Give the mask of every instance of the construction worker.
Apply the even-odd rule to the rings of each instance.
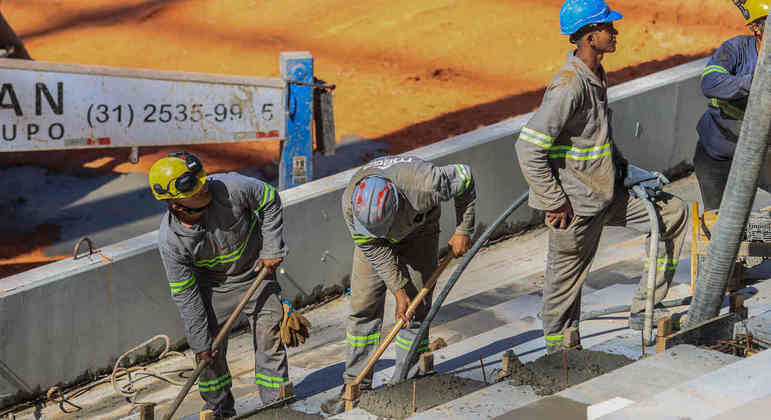
[[[219,328],[212,301],[229,297],[238,297],[253,281],[259,269],[268,270],[270,274],[262,283],[244,309],[252,329],[255,360],[255,379],[263,404],[278,400],[280,384],[289,381],[286,348],[280,341],[279,326],[285,314],[278,296],[280,289],[272,274],[288,252],[282,234],[282,208],[280,198],[273,187],[259,180],[233,173],[207,175],[200,160],[196,156],[182,152],[172,154],[155,162],[149,173],[149,184],[156,199],[165,201],[169,208],[161,220],[158,242],[161,258],[167,274],[173,300],[179,308],[189,346],[195,354],[196,364],[205,359],[213,362],[201,373],[198,384],[200,393],[206,403],[204,409],[213,410],[219,419],[235,416],[234,400],[231,390],[232,377],[226,362],[227,340],[217,349],[210,348]]]
[[[348,345],[344,382],[352,384],[380,343],[386,291],[390,291],[396,299],[396,320],[403,319],[406,323],[395,340],[397,369],[403,365],[422,321],[430,310],[431,294],[418,307],[412,320],[408,320],[405,314],[410,302],[437,268],[438,260],[440,202],[454,199],[457,224],[454,234],[449,241],[450,252],[455,256],[463,255],[469,248],[475,225],[476,189],[470,166],[459,164],[438,167],[419,158],[398,156],[378,158],[365,165],[354,174],[342,196],[343,216],[355,243],[351,280],[351,312],[347,320],[346,341]],[[338,396],[325,402],[321,409],[331,414],[343,411],[343,402]],[[360,384],[361,389],[371,389],[373,373],[371,370]],[[428,337],[419,343],[418,354],[428,351]],[[416,374],[415,360],[410,360],[409,378]]]
[[[725,41],[709,60],[701,76],[701,86],[703,94],[710,100],[707,110],[696,125],[699,139],[693,160],[705,210],[719,209],[747,104],[750,88],[761,45],[765,23],[769,10],[770,0],[733,0],[742,14],[752,35],[738,36]],[[761,185],[764,189],[769,190],[768,185]]]
[[[601,64],[604,54],[615,52],[617,31],[612,23],[623,16],[611,10],[603,0],[566,0],[561,8],[560,23],[562,31],[576,47],[547,87],[540,107],[522,129],[516,144],[517,155],[522,172],[530,187],[529,206],[545,212],[545,222],[550,227],[541,316],[548,353],[563,349],[564,329],[579,327],[581,290],[597,250],[603,226],[608,225],[624,226],[645,233],[650,233],[650,221],[643,201],[630,195],[621,182],[625,175],[626,162],[612,142],[607,93],[607,77]],[[663,192],[656,204],[662,226],[658,251],[652,263],[657,264],[655,302],[659,303],[666,295],[676,267],[685,232],[687,213],[681,201]],[[647,272],[644,268],[641,284],[633,298],[629,322],[630,328],[643,329]],[[660,318],[667,313],[658,308],[655,315]]]

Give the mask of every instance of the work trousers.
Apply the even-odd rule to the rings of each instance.
[[[644,202],[640,199],[630,196],[627,191],[618,189],[615,193],[613,202],[598,214],[593,216],[574,216],[566,229],[550,229],[548,240],[547,263],[542,302],[542,318],[547,351],[551,352],[561,349],[563,344],[563,333],[566,328],[578,327],[581,310],[581,288],[588,274],[595,256],[604,226],[625,226],[641,233],[650,233],[650,220]],[[686,232],[688,217],[687,208],[680,199],[666,193],[662,193],[654,202],[659,214],[660,237],[653,263],[657,264],[655,303],[661,302],[666,295],[673,278]],[[631,312],[644,312],[647,292],[647,268],[652,259],[648,256],[643,268],[639,286],[632,300]]]
[[[351,312],[347,319],[346,337],[347,347],[347,357],[344,378],[345,383],[352,383],[380,344],[385,302],[387,291],[385,283],[377,274],[370,263],[359,249],[355,246],[351,280]],[[438,262],[438,226],[434,226],[414,236],[409,236],[397,244],[392,245],[397,256],[398,267],[410,280],[405,287],[406,292],[410,299],[414,298],[436,269]],[[401,329],[393,343],[396,347],[396,371],[406,362],[410,366],[408,378],[414,377],[417,372],[417,356],[428,350],[428,334],[419,344],[415,359],[407,361],[406,356],[413,343],[422,322],[430,309],[432,294],[430,293],[418,307],[409,325]],[[373,368],[360,383],[362,389],[372,388]]]
[[[694,165],[694,169],[698,182],[705,211],[719,209],[731,167],[732,160],[717,160],[708,155],[701,144],[698,143],[693,159]],[[769,165],[765,165],[762,169],[758,183],[758,187],[766,191],[771,192],[771,186],[767,185],[771,181],[770,176]]]
[[[265,405],[280,398],[280,385],[288,381],[288,369],[286,348],[280,341],[280,324],[283,318],[283,308],[278,296],[279,285],[272,280],[249,300],[243,311],[249,321],[252,333],[255,365],[255,381],[262,401]],[[213,363],[201,372],[198,383],[200,394],[206,403],[203,409],[210,409],[225,415],[234,415],[234,399],[231,392],[232,379],[226,360],[228,339],[223,341]],[[219,327],[213,306],[213,295],[218,294],[210,289],[202,289],[201,293],[206,309],[210,334],[215,337],[218,332]],[[237,295],[238,300],[245,289],[227,293]]]

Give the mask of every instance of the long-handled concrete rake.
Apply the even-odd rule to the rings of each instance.
[[[235,321],[267,275],[269,271],[263,268],[259,273],[247,291],[246,291],[238,305],[219,332],[212,344],[212,349],[218,349],[223,340],[227,339]],[[177,410],[193,385],[197,380],[202,370],[210,364],[210,361],[202,360],[198,365],[191,376],[179,392],[170,409],[163,418],[165,420],[170,420]]]
[[[405,324],[404,319],[399,319],[371,357],[365,366],[355,379],[353,383],[345,385],[345,390],[343,396],[345,403],[345,410],[347,411],[353,408],[355,401],[357,401],[360,395],[360,383],[364,379]],[[439,263],[437,268],[428,281],[411,302],[406,312],[406,318],[411,318],[419,305],[433,288],[439,277],[448,265],[452,258],[451,254],[447,254]]]

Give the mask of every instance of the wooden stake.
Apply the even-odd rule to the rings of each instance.
[[[569,386],[568,366],[567,359],[567,349],[563,348],[562,355],[563,353],[563,367],[565,375],[565,381],[566,387]]]
[[[293,383],[290,381],[288,381],[282,384],[281,385],[279,390],[280,392],[280,398],[282,399],[286,399],[290,398],[294,396],[293,387]]]
[[[420,355],[419,362],[419,371],[421,375],[426,375],[434,372],[434,358],[432,352],[425,352]]]
[[[350,411],[355,407],[355,403],[360,397],[360,386],[357,382],[356,384],[346,384],[345,389],[343,394],[343,398],[345,402],[345,411]]]
[[[416,413],[416,381],[417,380],[413,379],[412,384],[413,385],[412,390],[412,413]]]
[[[479,357],[482,373],[484,382],[486,385],[488,384],[486,374],[485,368],[482,356],[480,354],[480,359]]]
[[[200,420],[213,420],[215,419],[214,414],[215,414],[214,411],[210,410],[206,410],[201,412],[200,413]]]
[[[147,404],[140,404],[139,407],[140,420],[154,420],[154,412],[155,404],[149,403]]]
[[[667,336],[671,335],[672,331],[672,321],[671,317],[666,317],[659,320],[657,330],[657,334],[656,353],[660,353],[666,350],[666,340]]]

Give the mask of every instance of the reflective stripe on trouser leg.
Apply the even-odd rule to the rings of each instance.
[[[386,287],[357,246],[354,250],[351,281],[350,313],[346,321],[346,344],[347,354],[345,371],[343,377],[345,383],[351,383],[362,370],[370,357],[375,351],[380,343],[382,322],[386,295]],[[365,377],[360,384],[363,389],[372,388],[373,369]]]
[[[654,202],[659,214],[660,228],[660,238],[657,248],[657,254],[650,262],[657,265],[654,304],[660,303],[666,296],[675,274],[681,251],[687,231],[688,217],[688,209],[680,199],[663,192]],[[614,216],[611,223],[625,226],[643,233],[650,233],[650,223],[647,211],[641,199],[630,198],[624,209]],[[642,274],[638,288],[632,300],[631,312],[640,312],[644,310],[647,292],[647,283],[649,263],[647,258],[643,262]],[[646,254],[649,247],[647,239],[645,248]],[[619,221],[623,216],[624,220]]]
[[[549,229],[547,263],[543,293],[541,317],[543,321],[544,337],[561,336],[566,328],[573,327],[578,327],[580,318],[581,288],[587,276],[597,249],[605,218],[604,211],[597,215],[589,217],[576,215],[566,229]],[[552,351],[560,349],[561,341],[554,341],[552,346],[547,346],[547,350]]]
[[[198,385],[200,394],[205,403],[204,409],[212,410],[216,412],[228,412],[234,409],[234,401],[231,391],[232,378],[226,360],[228,343],[225,339],[220,346],[213,362],[206,368],[202,370],[198,380]],[[210,290],[202,289],[201,296],[205,306],[207,314],[207,321],[209,330],[212,337],[216,336],[218,329],[218,324],[215,312],[212,305],[212,293]]]
[[[255,363],[255,381],[262,403],[267,404],[280,398],[280,386],[289,381],[286,347],[281,343],[279,326],[283,318],[283,308],[277,295],[279,289],[277,284],[272,284],[255,299],[251,300],[245,309],[250,321],[252,328]]]
[[[419,330],[420,323],[413,322],[407,327],[402,329],[396,337],[393,343],[396,352],[395,371],[399,371],[399,366],[407,362],[406,358],[409,351]],[[419,342],[415,359],[410,362],[410,367],[406,379],[409,379],[417,375],[419,367],[417,361],[422,353],[429,351],[429,338],[425,338]]]

